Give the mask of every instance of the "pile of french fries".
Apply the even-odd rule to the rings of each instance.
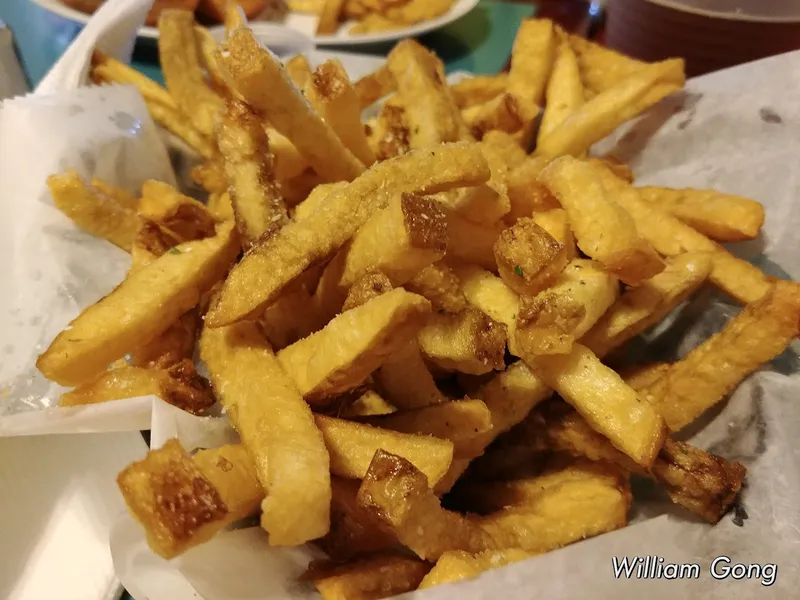
[[[708,190],[635,187],[630,169],[611,158],[588,156],[593,144],[684,85],[683,62],[641,63],[564,33],[549,20],[526,19],[517,34],[509,74],[446,83],[441,60],[411,39],[397,44],[381,69],[354,83],[335,59],[312,69],[302,56],[284,65],[258,43],[246,25],[232,23],[227,40],[217,48],[188,13],[165,11],[159,24],[166,90],[99,53],[91,74],[95,81],[136,84],[157,120],[203,158],[194,176],[210,195],[204,204],[160,182],[147,182],[138,199],[101,181],[84,182],[74,173],[53,175],[49,182],[56,205],[79,226],[131,253],[131,271],[113,292],[82,312],[39,358],[38,367],[49,379],[74,388],[60,399],[67,407],[149,394],[201,415],[219,401],[242,443],[188,454],[175,439],[121,472],[118,485],[154,552],[172,559],[241,519],[258,514],[272,546],[319,545],[331,560],[312,564],[306,576],[327,600],[379,598],[457,580],[623,527],[632,501],[629,476],[649,477],[685,510],[715,524],[731,507],[743,483],[746,467],[673,438],[763,364],[780,354],[798,334],[800,295],[797,283],[772,279],[719,244],[756,238],[765,216],[756,201]],[[607,359],[709,283],[745,307],[725,327],[675,363],[609,368]],[[362,109],[383,98],[380,116],[362,124]],[[191,359],[197,346],[211,384],[197,373]]]
[[[335,33],[343,22],[356,21],[347,32],[352,35],[375,33],[401,29],[439,17],[448,12],[456,0],[287,0],[287,5],[290,10],[297,12],[318,15],[317,35],[327,35]]]

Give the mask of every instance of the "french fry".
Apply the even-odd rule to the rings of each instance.
[[[345,312],[361,306],[376,297],[392,290],[393,288],[391,281],[385,275],[379,271],[374,271],[357,280],[349,290],[345,299],[341,312]]]
[[[500,276],[511,289],[522,295],[534,295],[553,284],[567,264],[566,249],[530,218],[521,218],[511,227],[502,231],[494,245],[494,255]]]
[[[220,221],[234,221],[234,216],[233,209],[229,193],[227,191],[220,193],[210,195],[207,207],[214,217]]]
[[[389,69],[388,65],[384,64],[375,71],[359,79],[355,84],[355,92],[359,99],[359,105],[362,110],[370,106],[380,99],[393,93],[397,90],[397,84]]]
[[[278,353],[278,358],[284,369],[291,375],[304,398],[312,405],[321,405],[337,394],[355,388],[390,355],[406,345],[420,329],[430,311],[430,303],[420,296],[399,289],[395,289],[335,318],[322,330],[289,346]]]
[[[270,143],[270,147],[274,157],[274,167],[275,177],[282,185],[286,185],[293,179],[301,176],[309,170],[309,163],[288,138],[273,128],[267,126],[267,135]],[[284,192],[284,196],[288,198],[288,194]],[[321,183],[321,180],[314,183]],[[318,175],[315,176],[319,179]]]
[[[227,102],[217,130],[217,142],[224,161],[225,169],[230,186],[229,190],[236,224],[246,250],[263,235],[270,235],[288,223],[287,210],[274,178],[273,158],[266,133],[257,115],[243,102],[232,99]]]
[[[576,56],[567,42],[562,42],[557,51],[550,78],[547,84],[546,93],[547,101],[538,134],[538,139],[542,140],[571,116],[578,108],[584,104],[584,90],[581,80]]]
[[[467,107],[485,103],[495,98],[505,92],[507,87],[509,78],[508,74],[501,73],[493,76],[479,76],[466,78],[451,86],[451,92],[458,108],[462,109]]]
[[[557,39],[552,21],[540,19],[524,19],[520,25],[512,50],[507,92],[516,98],[526,122],[533,119],[539,106],[543,104],[545,91],[557,50]]]
[[[687,253],[668,260],[665,270],[646,281],[640,286],[626,290],[615,304],[580,341],[598,356],[605,356],[613,349],[619,347],[665,317],[670,312],[683,302],[699,288],[706,279],[711,268],[711,255],[707,253]]]
[[[494,271],[497,267],[493,248],[496,242],[503,232],[502,226],[498,224],[488,224],[484,226],[474,223],[460,216],[452,211],[448,211],[447,218],[447,256],[468,263],[474,263],[484,268]]]
[[[285,69],[287,74],[297,89],[304,90],[307,83],[312,79],[313,71],[306,57],[302,55],[296,55],[286,62]]]
[[[405,284],[405,288],[426,298],[432,303],[434,310],[454,313],[466,308],[467,303],[463,293],[460,288],[460,284],[458,278],[450,267],[440,261],[421,270],[418,274]]]
[[[185,359],[180,362],[165,369],[153,369],[131,366],[124,366],[107,371],[96,379],[61,395],[58,405],[67,407],[86,405],[142,396],[154,395],[174,406],[192,414],[202,414],[213,405],[216,401],[206,380],[197,373],[190,359]]]
[[[37,368],[48,378],[63,385],[79,385],[101,374],[110,363],[122,357],[127,353],[151,341],[197,304],[202,294],[206,292],[225,275],[239,250],[240,246],[232,224],[224,223],[218,226],[216,236],[207,239],[181,244],[146,267],[130,274],[114,291],[83,311],[66,330],[59,334],[37,361]]]
[[[567,214],[563,209],[558,208],[537,212],[533,214],[533,220],[537,225],[543,229],[557,242],[563,246],[568,262],[577,257],[577,249],[574,235],[570,226]]]
[[[153,180],[144,182],[142,189],[142,195],[139,206],[139,216],[153,222],[175,234],[182,242],[206,238],[214,235],[216,224],[215,219],[206,206],[194,199],[179,193],[175,188],[165,183]]]
[[[93,186],[86,184],[75,171],[69,171],[63,174],[48,177],[47,184],[56,207],[68,217],[82,230],[109,241],[123,250],[130,252],[139,226],[135,212],[128,207],[119,203]]]
[[[332,255],[376,212],[387,205],[392,196],[404,193],[434,193],[455,187],[486,182],[489,177],[488,166],[479,149],[474,144],[452,144],[433,150],[422,150],[378,164],[344,189],[329,196],[323,207],[301,222],[290,223],[271,238],[254,247],[231,272],[225,283],[219,303],[207,314],[207,322],[212,328],[256,315],[273,301],[282,290],[308,268]],[[253,279],[259,282],[254,288]],[[298,239],[306,241],[298,245]]]
[[[338,417],[346,419],[356,419],[360,417],[371,417],[390,414],[397,412],[397,408],[390,404],[381,396],[373,390],[367,389],[364,393],[360,394],[351,402],[344,405],[337,413]]]
[[[421,351],[426,360],[444,370],[479,375],[502,369],[506,339],[505,327],[480,311],[472,308],[467,308],[458,313],[436,313],[419,332],[418,339]]]
[[[214,53],[218,45],[217,42],[207,28],[195,24],[194,29],[195,39],[197,43],[198,51],[201,65],[204,69],[210,81],[210,84],[216,88],[218,92],[223,93],[226,89],[226,85],[216,60]]]
[[[91,59],[91,77],[97,83],[104,82],[125,83],[134,85],[148,102],[156,103],[170,109],[177,111],[178,107],[174,97],[163,87],[138,71],[98,50],[94,50]]]
[[[663,376],[669,369],[670,363],[648,363],[643,365],[638,365],[634,367],[620,372],[624,380],[629,386],[638,391],[650,386]]]
[[[324,600],[379,600],[415,590],[431,567],[428,563],[401,553],[384,553],[369,557],[362,557],[346,564],[334,563],[312,563],[302,578],[311,581]]]
[[[345,146],[366,166],[372,165],[376,159],[375,154],[369,146],[360,118],[358,98],[343,66],[340,61],[333,59],[325,62],[316,69],[304,88],[306,97],[325,122],[330,126]]]
[[[398,91],[404,104],[409,126],[409,135],[411,146],[417,148],[432,146],[443,143],[469,139],[463,122],[445,80],[443,64],[441,60],[414,40],[409,39],[398,43],[387,58],[387,64],[397,83]]]
[[[335,191],[340,191],[347,186],[347,182],[335,182],[337,183],[320,184],[314,187],[306,199],[294,207],[293,219],[298,222],[303,220],[322,206],[329,195]]]
[[[225,446],[210,450],[202,450],[190,457],[177,440],[171,439],[160,449],[150,451],[144,459],[133,463],[119,474],[117,482],[130,512],[145,530],[149,547],[157,554],[166,559],[174,558],[190,548],[206,542],[227,526],[256,512],[265,495],[256,477],[255,470],[244,446]]]
[[[246,27],[248,20],[243,8],[237,0],[222,0],[222,4],[223,20],[226,32],[226,37],[230,38],[233,33],[236,29]],[[220,0],[212,0],[212,2],[217,2]]]
[[[410,137],[405,110],[403,107],[385,103],[381,109],[372,132],[368,139],[376,154],[378,160],[384,160],[405,154],[411,149]]]
[[[763,206],[754,200],[710,190],[686,189],[682,190],[652,187],[644,187],[637,190],[642,199],[670,213],[696,230],[714,240],[721,242],[734,242],[755,239],[763,226],[765,215]]]
[[[532,298],[526,298],[522,303],[516,328],[518,349],[529,355],[564,354],[570,352],[574,343],[590,330],[615,302],[619,294],[619,284],[617,278],[601,269],[597,263],[583,259],[575,259],[566,266],[555,284]]]
[[[407,25],[412,25],[436,18],[446,13],[452,5],[455,0],[410,0],[407,2],[399,2],[394,6],[388,6],[385,11],[386,16],[393,21],[399,23]]]
[[[762,299],[747,306],[719,332],[702,343],[681,360],[672,364],[664,376],[640,392],[661,411],[671,431],[679,431],[728,394],[746,377],[761,365],[782,353],[797,335],[800,321],[800,289],[796,283],[778,280]]]
[[[184,359],[192,359],[194,348],[201,325],[201,318],[197,309],[193,309],[182,315],[179,320],[163,333],[158,336],[148,344],[130,352],[132,364],[139,367],[160,368],[166,368],[180,362]]]
[[[206,160],[192,168],[190,175],[194,183],[198,185],[211,194],[220,194],[228,191],[228,183],[223,162],[212,158],[211,160]]]
[[[351,35],[357,35],[390,31],[404,28],[403,24],[387,18],[380,14],[374,13],[370,13],[365,15],[362,20],[353,25],[347,32]]]
[[[450,465],[453,455],[453,446],[452,442],[431,436],[401,433],[378,428],[367,425],[316,414],[315,419],[329,449],[331,462],[331,471],[338,476],[353,479],[362,479],[366,476],[374,455],[379,451],[383,451],[398,455],[418,469],[432,486],[442,478]]]
[[[423,589],[476,577],[481,573],[498,568],[533,557],[536,553],[514,548],[499,550],[488,550],[474,554],[462,551],[449,551],[442,554],[437,561],[435,565],[423,579],[418,589]]]
[[[131,263],[128,275],[149,265],[159,257],[177,246],[183,241],[174,233],[161,227],[157,224],[144,218],[139,218],[139,227],[136,234],[131,251]]]
[[[438,389],[435,382],[422,357],[418,344],[414,341],[410,343],[389,357],[378,370],[375,374],[376,380],[383,393],[392,404],[400,409],[411,410],[443,402],[447,399]]]
[[[636,285],[664,270],[664,264],[655,251],[639,234],[635,221],[612,197],[597,174],[595,166],[569,157],[563,157],[554,161],[540,173],[539,179],[557,198],[567,214],[579,248],[590,257],[598,261],[627,284]]]
[[[103,194],[114,200],[119,205],[134,211],[138,210],[139,204],[139,198],[122,188],[111,184],[103,180],[94,177],[91,181],[91,186]]]
[[[280,546],[294,546],[325,535],[329,529],[331,492],[329,456],[321,433],[317,428],[311,411],[261,333],[256,323],[243,323],[216,329],[204,328],[200,342],[200,354],[210,373],[213,386],[255,463],[257,477],[268,494],[262,505],[261,525],[270,535],[270,544]]]
[[[345,0],[325,0],[319,18],[316,31],[316,35],[330,35],[337,31],[342,10]]]
[[[610,171],[618,178],[628,183],[633,183],[635,178],[631,169],[628,165],[612,156],[607,156],[599,158],[595,157],[586,158],[587,162],[602,165],[606,170]]]
[[[532,156],[510,171],[506,180],[507,192],[511,207],[506,219],[508,223],[513,224],[520,218],[533,216],[537,212],[561,208],[558,199],[552,194],[548,188],[538,181],[538,176],[549,164],[551,160],[537,156]]]
[[[260,320],[264,333],[275,351],[281,350],[323,328],[326,324],[327,320],[304,285],[297,285],[288,290],[265,310]]]
[[[475,138],[481,140],[488,131],[497,130],[508,133],[518,132],[527,122],[528,116],[520,105],[520,100],[510,93],[504,93],[481,105],[474,115],[470,115],[469,123],[470,129]]]
[[[165,10],[160,13],[158,26],[159,30],[158,46],[167,89],[175,99],[182,112],[188,116],[192,124],[200,133],[210,137],[213,133],[218,114],[222,107],[222,100],[206,84],[198,53],[194,30],[194,16],[190,11],[176,10]]]
[[[291,82],[277,57],[260,45],[250,30],[240,27],[219,50],[216,56],[228,84],[241,95],[248,104],[258,111],[283,135],[288,138],[319,175],[329,181],[352,180],[362,172],[364,167],[342,143],[330,127],[310,107],[300,92]]]
[[[215,149],[209,136],[205,135],[199,130],[178,110],[153,102],[147,102],[148,111],[155,122],[180,139],[189,148],[205,159],[211,159],[215,154]]]
[[[502,131],[488,131],[481,141],[481,147],[492,169],[492,177],[498,179],[505,185],[510,171],[524,163],[529,157],[512,136]]]

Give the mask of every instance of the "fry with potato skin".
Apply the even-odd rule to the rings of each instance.
[[[458,312],[467,306],[467,302],[461,290],[458,278],[449,266],[440,261],[423,269],[415,276],[405,284],[406,289],[427,298],[431,302],[434,309],[439,312]]]
[[[185,359],[192,359],[195,343],[199,334],[202,322],[199,310],[195,308],[182,315],[178,321],[148,344],[131,352],[131,363],[135,366],[154,368],[167,368]]]
[[[553,284],[567,264],[566,250],[531,218],[523,218],[501,233],[494,245],[494,254],[500,276],[509,287],[520,295],[534,295]]]
[[[256,324],[240,323],[229,327],[203,330],[200,342],[200,354],[210,373],[212,382],[221,402],[255,462],[257,476],[268,495],[262,503],[261,525],[270,535],[270,545],[295,546],[327,534],[330,523],[330,459],[321,433],[317,428],[310,409],[283,368]]]
[[[207,324],[216,327],[254,316],[275,300],[281,291],[311,266],[323,261],[344,245],[349,238],[376,212],[387,205],[392,197],[404,193],[430,194],[455,187],[485,182],[490,174],[485,159],[476,146],[469,144],[451,144],[432,150],[421,150],[378,164],[345,188],[329,195],[323,206],[303,221],[290,223],[271,238],[256,246],[234,267],[225,283],[219,303],[207,314]]]
[[[206,238],[214,235],[215,227],[217,222],[206,206],[194,199],[179,193],[174,187],[162,182],[150,180],[143,184],[138,213],[140,217],[156,223],[163,228],[177,235],[180,240],[184,242]]]
[[[373,271],[357,280],[349,290],[343,305],[341,312],[346,312],[363,305],[377,296],[387,293],[393,289],[392,283],[384,274],[379,271]]]

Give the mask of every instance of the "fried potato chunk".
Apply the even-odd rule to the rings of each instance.
[[[209,383],[197,373],[190,358],[164,369],[153,369],[131,366],[123,366],[109,370],[94,380],[61,395],[58,405],[66,407],[86,405],[142,396],[154,395],[174,406],[193,414],[202,414],[216,402]]]
[[[540,173],[539,179],[553,194],[567,213],[579,248],[590,257],[602,263],[607,269],[629,285],[637,285],[642,281],[650,278],[664,269],[664,264],[651,246],[640,236],[633,218],[613,199],[597,174],[595,166],[569,157],[563,157],[554,161]]]
[[[506,339],[505,327],[480,311],[472,308],[467,308],[458,313],[442,313],[434,315],[420,331],[417,337],[421,351],[426,360],[444,370],[479,375],[502,369]]]
[[[468,77],[450,86],[451,92],[458,108],[462,109],[467,107],[485,103],[500,95],[506,91],[509,77],[508,74],[502,73],[497,75]]]
[[[166,559],[174,558],[190,548],[206,542],[227,526],[255,513],[264,495],[244,446],[225,446],[211,450],[201,450],[192,457],[181,446],[177,440],[171,439],[160,449],[149,451],[145,458],[130,465],[118,475],[117,482],[130,513],[144,527],[148,545],[155,553]]]
[[[474,554],[462,551],[449,551],[442,554],[433,568],[423,579],[418,588],[423,589],[472,578],[484,572],[502,567],[534,556],[538,553],[525,551],[517,548],[498,550],[488,550]]]
[[[681,360],[672,364],[664,376],[640,392],[660,410],[671,430],[679,431],[728,394],[762,364],[774,358],[784,351],[797,335],[800,321],[800,287],[796,282],[776,281],[771,291],[759,301],[747,306],[719,332],[702,343]]]
[[[430,194],[460,186],[474,185],[488,180],[490,173],[485,159],[475,144],[454,144],[441,146],[435,150],[421,150],[378,164],[345,188],[328,196],[322,207],[300,222],[290,223],[274,236],[253,248],[231,272],[226,282],[219,302],[207,315],[207,321],[212,328],[254,316],[275,300],[279,293],[309,267],[323,261],[343,246],[350,237],[376,212],[387,205],[393,196],[408,193]]]
[[[290,80],[277,57],[267,49],[263,48],[248,28],[238,28],[216,53],[221,70],[231,88],[240,94],[247,103],[262,114],[282,135],[286,136],[320,176],[331,182],[355,179],[364,169],[364,165],[346,148],[333,131],[309,105],[301,93]]]
[[[268,494],[262,504],[261,525],[270,535],[270,544],[277,546],[296,546],[326,534],[330,524],[330,461],[323,437],[317,428],[310,408],[304,401],[255,323],[248,322],[217,329],[204,328],[200,342],[200,354],[210,373],[213,385],[234,426],[255,462],[257,477]]]
[[[439,390],[430,372],[424,362],[417,342],[413,341],[389,357],[375,373],[376,380],[381,390],[390,402],[399,409],[410,410],[444,402],[446,398]]]
[[[200,297],[224,276],[239,251],[239,242],[232,224],[224,223],[218,226],[217,235],[208,239],[181,244],[157,259],[151,264],[129,275],[115,290],[93,305],[88,307],[59,334],[37,361],[37,368],[49,379],[63,385],[79,385],[101,374],[110,363],[153,340],[199,302]]]
[[[81,229],[96,236],[107,240],[123,250],[130,252],[139,224],[135,210],[118,202],[94,186],[86,184],[76,172],[71,170],[63,174],[48,176],[47,183],[56,207],[68,217]]]
[[[508,223],[513,224],[520,218],[532,216],[541,211],[561,208],[558,199],[552,194],[548,188],[538,181],[538,176],[550,163],[550,159],[538,156],[532,156],[511,170],[507,177],[506,186],[511,208],[509,214],[505,217]]]
[[[171,232],[175,233],[182,242],[203,239],[214,235],[217,221],[206,206],[194,199],[179,193],[174,187],[159,181],[149,180],[144,183],[142,189],[142,196],[139,207],[139,216],[155,223]]]
[[[278,358],[284,369],[291,375],[304,398],[313,405],[321,405],[337,394],[353,389],[360,384],[393,353],[404,347],[419,332],[431,310],[430,303],[422,297],[399,288],[370,300],[361,306],[337,316],[326,327],[280,351]]]
[[[411,147],[409,129],[405,109],[401,106],[395,106],[387,102],[383,105],[377,118],[373,124],[368,125],[368,139],[379,161],[403,155],[410,151]]]
[[[494,253],[500,276],[507,285],[519,294],[526,295],[534,295],[553,284],[567,264],[566,249],[530,218],[518,219],[515,224],[501,233],[494,245]]]
[[[461,290],[458,278],[450,267],[442,262],[438,262],[423,269],[405,284],[406,289],[427,298],[432,304],[434,310],[454,313],[466,308],[467,302]]]

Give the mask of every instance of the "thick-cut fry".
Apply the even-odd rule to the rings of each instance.
[[[214,53],[218,45],[217,41],[206,27],[195,25],[194,29],[195,37],[197,43],[200,62],[209,78],[211,84],[221,93],[227,88],[223,77],[219,69]]]
[[[564,354],[570,351],[575,341],[580,339],[592,327],[615,302],[619,293],[619,284],[617,278],[601,269],[597,263],[583,259],[574,259],[564,270],[555,285],[533,297],[524,299],[519,315],[517,326],[517,340],[521,351],[529,355]]]
[[[346,312],[362,305],[376,297],[391,291],[394,287],[389,279],[381,271],[374,271],[357,280],[350,289],[344,302],[341,312]]]
[[[66,330],[59,334],[37,361],[37,367],[46,377],[63,385],[79,385],[102,373],[109,364],[135,349],[151,341],[197,304],[201,296],[224,276],[239,250],[239,242],[231,223],[219,224],[216,237],[179,245],[146,267],[131,274],[114,291],[83,311]]]
[[[210,137],[203,134],[178,110],[153,102],[147,102],[148,111],[155,122],[184,142],[189,149],[194,151],[205,159],[211,159],[215,154],[215,149]]]
[[[447,255],[460,261],[477,264],[482,267],[493,271],[497,269],[493,247],[503,231],[502,225],[489,223],[484,226],[474,223],[449,210],[447,217],[447,226],[448,236]]]
[[[312,563],[302,578],[311,581],[324,600],[378,600],[406,593],[415,590],[431,567],[428,563],[401,553],[386,553],[355,560],[346,564],[334,563]]]
[[[501,131],[488,131],[481,141],[481,147],[488,160],[493,172],[493,178],[499,178],[505,186],[510,171],[524,163],[528,157],[513,136]]]
[[[604,186],[595,166],[569,157],[563,157],[554,161],[540,173],[539,179],[553,194],[567,213],[579,248],[590,257],[600,262],[611,272],[630,285],[637,285],[642,281],[650,278],[664,269],[664,264],[650,245],[640,236],[633,218],[612,198],[612,194]]]
[[[62,395],[59,400],[60,406],[79,406],[142,396],[154,395],[179,408],[193,414],[202,414],[213,405],[216,401],[206,380],[197,373],[190,359],[184,360],[166,369],[150,369],[132,366],[124,366],[107,371],[96,379]]]
[[[455,187],[486,182],[489,177],[489,170],[484,157],[475,144],[451,144],[432,150],[421,150],[378,164],[347,187],[330,195],[322,207],[302,222],[289,224],[271,238],[254,247],[231,272],[225,284],[220,301],[207,315],[207,322],[212,328],[256,315],[273,301],[282,290],[309,267],[328,258],[337,250],[376,212],[387,205],[392,197],[404,193],[434,193]]]
[[[513,46],[507,91],[517,99],[526,121],[533,120],[539,107],[543,104],[545,91],[557,50],[557,38],[552,21],[540,19],[525,19],[521,23]]]
[[[249,29],[241,28],[236,30],[216,54],[227,83],[242,96],[246,102],[263,114],[273,127],[286,136],[307,160],[317,173],[329,181],[354,180],[363,170],[363,166],[342,143],[331,128],[310,107],[300,92],[291,82],[279,61],[269,50],[262,47]]]
[[[359,105],[362,110],[370,106],[379,99],[389,95],[397,90],[397,84],[387,64],[384,64],[375,71],[359,79],[355,84],[355,92],[359,99]]]
[[[376,157],[369,145],[360,118],[360,111],[357,95],[340,60],[333,59],[325,62],[316,69],[304,89],[306,97],[318,113],[333,130],[342,142],[364,165],[369,166],[375,162]]]
[[[183,241],[174,233],[147,219],[139,218],[140,223],[131,250],[131,263],[129,271],[129,275],[140,269],[149,265],[159,257],[177,246]]]
[[[460,288],[460,282],[452,269],[442,262],[438,262],[423,269],[405,285],[408,290],[427,298],[432,304],[434,310],[454,313],[458,312],[467,306],[467,302]]]
[[[181,241],[188,241],[201,239],[214,235],[216,224],[215,219],[206,206],[194,199],[179,193],[174,187],[159,181],[149,180],[144,183],[142,189],[142,195],[139,206],[139,216],[157,224],[178,236]]]
[[[397,412],[397,408],[390,404],[374,390],[368,389],[361,394],[356,396],[353,401],[345,404],[337,412],[337,417],[348,419],[356,419],[360,417],[371,417],[391,414]]]
[[[437,18],[447,12],[453,4],[454,0],[410,0],[407,2],[397,2],[395,6],[388,6],[385,11],[387,17],[395,22],[408,25],[412,25]]]
[[[638,391],[650,386],[663,376],[670,368],[670,363],[648,363],[643,365],[638,365],[634,367],[620,372],[624,380],[629,386]]]
[[[534,295],[553,284],[567,264],[566,248],[560,244],[542,228],[538,226],[532,218],[521,218],[511,227],[502,231],[494,245],[494,253],[499,274],[505,283],[516,292],[523,295]]]
[[[280,351],[278,357],[285,370],[291,375],[304,398],[313,405],[323,404],[336,394],[350,390],[357,386],[389,356],[406,345],[420,329],[430,311],[430,303],[420,296],[399,289],[395,289],[335,318],[322,330]]]
[[[347,32],[351,35],[357,35],[364,34],[385,32],[404,28],[403,24],[389,19],[377,13],[370,13],[365,15],[362,20],[353,25]]]
[[[446,398],[438,389],[435,382],[422,357],[418,344],[414,341],[390,356],[375,374],[376,380],[382,392],[392,404],[400,409],[408,410],[415,409],[444,402]]]
[[[800,287],[797,283],[778,280],[761,300],[747,306],[718,333],[706,340],[678,362],[672,364],[665,375],[640,393],[659,409],[671,430],[679,431],[728,394],[746,377],[761,365],[782,353],[797,335],[800,321]]]
[[[287,74],[295,86],[300,90],[304,90],[307,83],[311,79],[313,72],[309,63],[305,56],[301,55],[296,55],[286,62],[285,67]]]
[[[200,330],[201,320],[199,311],[195,308],[183,315],[179,320],[163,333],[158,336],[148,344],[131,352],[131,363],[136,366],[154,368],[167,368],[183,360],[192,358],[195,344]]]
[[[107,240],[124,250],[130,252],[139,226],[135,211],[119,203],[93,186],[87,185],[75,171],[69,171],[60,175],[52,175],[46,180],[55,205],[80,228],[94,235]]]
[[[275,351],[281,350],[294,343],[323,328],[326,324],[327,320],[304,285],[296,285],[281,296],[265,310],[260,320],[266,336]]]
[[[637,190],[642,199],[670,213],[688,225],[714,240],[722,242],[733,242],[754,239],[760,231],[765,219],[764,207],[758,202],[742,197],[718,192],[714,190],[674,189],[651,187],[644,187]]]
[[[446,83],[443,64],[440,59],[413,39],[408,39],[397,44],[387,58],[387,64],[397,83],[399,93],[404,103],[406,116],[408,120],[411,146],[417,148],[432,146],[443,143],[469,139],[468,135],[464,135],[466,129],[454,100]]]
[[[538,134],[538,140],[543,139],[564,122],[584,103],[584,91],[575,54],[567,42],[562,42],[558,49],[553,66],[552,73],[548,82],[546,92],[547,101]]]
[[[101,193],[111,198],[119,205],[134,211],[138,210],[139,202],[139,198],[122,188],[111,184],[103,180],[94,177],[91,181],[91,186],[96,189]]]
[[[205,328],[201,336],[200,351],[220,400],[256,464],[256,474],[268,495],[262,503],[261,525],[270,533],[270,545],[294,546],[325,535],[329,529],[331,492],[329,456],[322,436],[315,424],[311,411],[286,373],[256,324],[247,322],[216,329]]]
[[[489,550],[475,554],[462,551],[449,551],[442,554],[431,571],[425,576],[420,584],[418,589],[423,589],[476,577],[481,573],[498,568],[533,557],[536,553],[514,548],[499,550]]]
[[[511,224],[524,217],[531,217],[536,212],[560,208],[559,200],[552,194],[548,188],[538,181],[538,176],[550,162],[546,157],[532,156],[511,170],[506,180],[507,192],[511,206],[511,210],[505,219]]]
[[[664,441],[667,431],[663,418],[652,405],[643,401],[614,371],[602,364],[592,352],[580,344],[574,344],[570,354],[533,357],[523,356],[530,367],[568,402],[574,406],[596,430],[604,435],[619,449],[644,468],[651,466]]]
[[[193,182],[198,185],[211,194],[220,194],[228,191],[228,183],[223,162],[215,158],[210,160],[206,160],[192,168],[190,174]]]
[[[308,196],[294,208],[293,219],[298,222],[304,220],[311,214],[320,208],[324,204],[326,199],[331,193],[340,191],[347,186],[346,182],[324,183],[315,186]]]
[[[581,343],[593,351],[597,356],[606,356],[612,349],[620,346],[663,318],[698,289],[706,279],[711,268],[711,253],[687,253],[668,260],[666,269],[637,287],[626,290],[615,304],[581,340]]]
[[[533,218],[535,223],[549,234],[560,244],[565,247],[565,253],[568,261],[573,260],[577,255],[577,249],[575,239],[568,218],[567,213],[563,209],[557,208],[534,213]]]
[[[224,161],[235,220],[243,243],[247,248],[263,235],[269,235],[285,225],[288,220],[286,208],[275,181],[272,155],[267,136],[260,119],[246,104],[231,98],[222,114],[217,133],[217,142]]]
[[[518,132],[528,120],[528,116],[524,111],[518,98],[510,93],[503,93],[482,105],[476,110],[474,115],[470,115],[469,124],[472,133],[476,139],[482,139],[487,131],[497,130],[509,133]]]
[[[194,16],[190,11],[176,10],[164,10],[160,14],[158,26],[159,30],[158,46],[165,82],[170,95],[174,97],[182,112],[188,116],[195,128],[203,134],[209,136],[213,134],[218,114],[222,107],[222,100],[206,84],[198,53],[194,30]]]
[[[409,129],[404,108],[385,103],[373,125],[368,125],[368,139],[379,160],[384,160],[405,154],[411,149]]]
[[[345,0],[325,0],[320,14],[316,31],[316,35],[330,35],[337,31],[339,24],[339,20]]]
[[[254,513],[265,496],[244,446],[225,446],[211,450],[202,450],[192,457],[181,446],[177,440],[171,439],[160,449],[150,451],[144,459],[130,465],[119,474],[117,482],[130,512],[145,530],[149,547],[160,556],[166,559],[174,558],[192,547],[206,542],[225,527]]]
[[[441,369],[479,375],[503,369],[506,334],[505,327],[480,311],[472,308],[467,308],[458,313],[442,313],[434,315],[420,331],[418,337],[421,352],[427,360]]]
[[[233,209],[229,193],[227,192],[216,194],[209,195],[209,200],[207,206],[210,212],[220,221],[234,221]]]
[[[505,92],[508,82],[509,74],[502,73],[494,76],[479,76],[466,78],[451,86],[451,91],[457,106],[462,109],[467,107],[485,103],[491,100]]]
[[[363,421],[375,426],[405,433],[413,433],[430,435],[453,442],[455,455],[465,457],[464,451],[470,452],[472,438],[491,429],[491,415],[485,404],[479,400],[466,399],[459,401],[450,401],[412,410],[400,411],[392,414],[368,418]]]
[[[452,442],[431,436],[401,433],[316,414],[315,419],[329,449],[331,461],[331,471],[338,476],[354,479],[363,479],[366,475],[374,455],[379,451],[391,452],[409,462],[424,475],[431,486],[435,485],[444,475],[449,467],[453,456],[453,446]]]
[[[146,100],[163,106],[170,109],[177,110],[178,106],[173,96],[162,86],[128,65],[111,57],[100,51],[95,49],[92,54],[91,65],[91,76],[97,83],[104,82],[125,83],[134,85]]]

